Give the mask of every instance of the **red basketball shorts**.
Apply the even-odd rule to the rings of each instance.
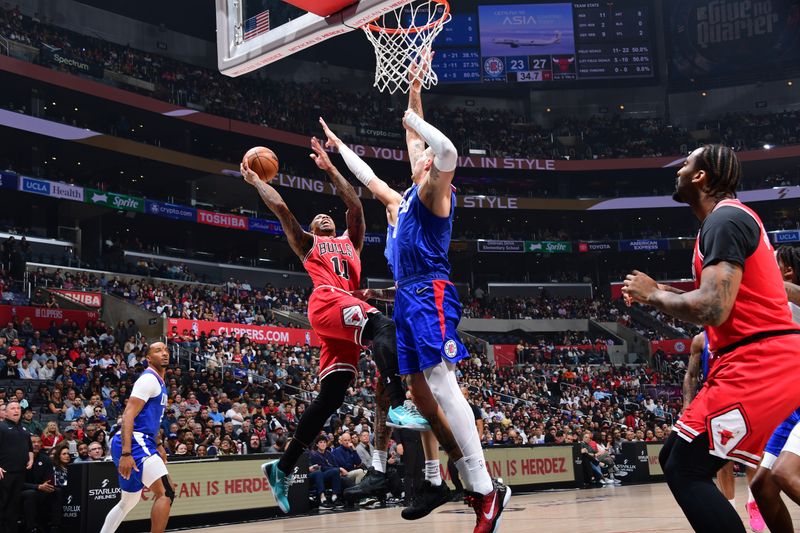
[[[673,427],[680,437],[690,442],[706,431],[709,435],[709,453],[722,458],[733,460],[755,468],[759,464],[765,445],[776,427],[800,406],[800,345],[800,335],[785,335],[772,337],[745,345],[721,357],[715,362],[704,386]]]
[[[308,315],[312,327],[321,340],[320,367],[320,380],[332,372],[347,371],[357,375],[357,365],[362,347],[361,337],[369,315],[379,311],[365,302],[354,297],[346,291],[331,286],[320,286],[314,290],[309,300]]]

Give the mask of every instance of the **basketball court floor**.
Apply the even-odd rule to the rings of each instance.
[[[664,483],[623,487],[608,487],[586,490],[549,491],[514,496],[504,514],[500,531],[509,533],[526,532],[551,533],[588,531],[594,533],[672,532],[688,533],[692,530]],[[390,533],[470,533],[474,525],[474,513],[463,504],[452,503],[444,506],[425,519],[411,522],[401,519],[399,508],[379,509],[367,509],[355,512],[325,513],[315,516],[281,519],[207,528],[204,532],[213,533],[314,532],[340,531]],[[737,478],[736,494],[737,508],[744,521],[747,490],[744,478]],[[800,508],[786,500],[796,527],[800,525]]]

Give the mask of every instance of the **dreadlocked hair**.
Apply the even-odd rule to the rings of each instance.
[[[800,248],[786,245],[781,245],[776,251],[776,256],[783,265],[787,267],[791,267],[794,273],[794,276],[791,282],[796,284],[800,275]]]
[[[704,146],[697,159],[698,166],[708,174],[708,182],[706,192],[711,196],[717,199],[721,199],[731,196],[735,198],[741,179],[741,165],[734,151],[729,147],[717,144]]]

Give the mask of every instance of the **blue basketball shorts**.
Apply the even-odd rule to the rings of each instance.
[[[764,456],[761,465],[770,470],[775,461],[787,444],[794,429],[800,422],[800,409],[798,409],[776,428],[769,440],[764,451]],[[800,450],[792,449],[793,453],[798,453]]]
[[[455,363],[469,356],[456,331],[461,317],[462,308],[456,288],[448,279],[424,279],[399,284],[396,293],[393,319],[396,323],[397,335],[397,347],[399,370],[402,375],[416,374],[443,361]]]
[[[133,433],[131,453],[139,472],[132,470],[127,480],[118,474],[119,487],[126,492],[137,492],[148,486],[168,473],[166,466],[158,453],[155,441],[150,437],[138,432]],[[117,432],[111,440],[111,453],[114,464],[118,467],[121,458],[122,444],[121,432]]]

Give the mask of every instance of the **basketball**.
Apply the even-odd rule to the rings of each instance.
[[[257,173],[262,180],[268,183],[276,176],[279,168],[279,163],[278,158],[272,150],[265,147],[259,146],[254,147],[247,151],[243,159],[253,171]]]

